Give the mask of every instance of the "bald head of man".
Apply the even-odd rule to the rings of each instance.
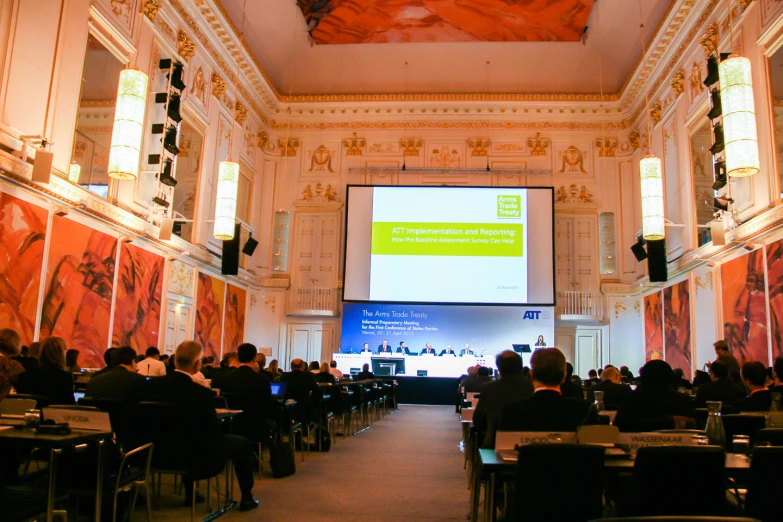
[[[203,348],[201,344],[195,341],[185,341],[176,347],[175,356],[175,367],[179,370],[193,375],[199,371],[201,367],[201,360],[203,352]]]

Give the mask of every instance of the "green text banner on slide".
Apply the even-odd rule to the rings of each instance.
[[[369,300],[378,301],[462,303],[526,303],[528,299],[528,190],[523,188],[384,187],[373,187],[372,194],[369,288]]]

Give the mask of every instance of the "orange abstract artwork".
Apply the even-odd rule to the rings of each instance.
[[[42,270],[48,211],[3,192],[0,196],[0,328],[12,328],[21,334],[23,346],[30,344],[33,340],[37,307],[40,293],[40,280]]]
[[[772,359],[779,357],[783,357],[783,240],[779,240],[766,246],[766,256],[768,283],[771,337],[772,341]]]
[[[195,340],[202,344],[204,351],[204,356],[213,356],[217,358],[221,358],[221,349],[224,295],[226,283],[199,271],[196,310]]]
[[[729,345],[733,354],[742,363],[746,361],[758,361],[769,366],[767,328],[766,292],[763,249],[759,249],[721,265],[721,279],[723,314],[724,338]]]
[[[691,374],[691,326],[690,297],[688,281],[686,280],[663,289],[664,312],[665,361],[669,363],[672,368],[681,368],[688,379]]]
[[[645,346],[645,360],[663,359],[663,327],[661,297],[661,292],[656,292],[644,297],[644,324]]]
[[[40,339],[53,335],[63,337],[68,347],[79,350],[81,367],[92,368],[104,366],[103,355],[109,344],[109,328],[115,266],[117,239],[71,220],[66,217],[54,216],[47,268],[47,279],[42,312]]]
[[[244,342],[245,317],[246,301],[246,290],[229,284],[227,288],[225,313],[224,334],[224,340],[223,345],[225,353],[231,352],[235,352],[240,344]]]
[[[162,280],[164,271],[164,258],[134,245],[123,243],[121,247],[112,337],[112,346],[131,346],[140,354],[150,347],[158,347],[161,313]]]
[[[297,0],[313,39],[320,44],[451,42],[538,42],[551,41],[576,42],[580,40],[586,25],[594,0],[530,0],[520,1],[498,0],[420,0],[413,2],[406,0]]]

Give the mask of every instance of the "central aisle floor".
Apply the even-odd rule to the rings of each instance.
[[[260,503],[259,509],[248,513],[230,512],[217,520],[290,521],[315,522],[345,520],[380,521],[423,520],[465,520],[469,507],[469,492],[460,449],[461,431],[459,419],[452,406],[425,406],[401,405],[397,412],[373,423],[369,429],[332,445],[331,451],[323,454],[312,452],[302,464],[297,453],[297,471],[295,475],[282,479],[272,478],[267,460],[260,480],[256,480],[254,492]],[[153,514],[153,519],[189,520],[188,510],[170,505]],[[144,520],[143,508],[134,513],[134,520]],[[197,505],[197,516],[203,516],[203,511]]]

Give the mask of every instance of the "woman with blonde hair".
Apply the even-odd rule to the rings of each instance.
[[[49,404],[74,404],[74,388],[72,374],[65,369],[65,355],[67,347],[64,339],[57,336],[52,336],[45,338],[41,344],[40,363],[38,368],[24,372],[19,378],[16,388],[19,393],[39,395],[49,399]]]
[[[319,383],[336,384],[336,379],[334,375],[330,371],[330,367],[329,363],[323,362],[320,366],[319,372],[316,375],[316,381]]]

